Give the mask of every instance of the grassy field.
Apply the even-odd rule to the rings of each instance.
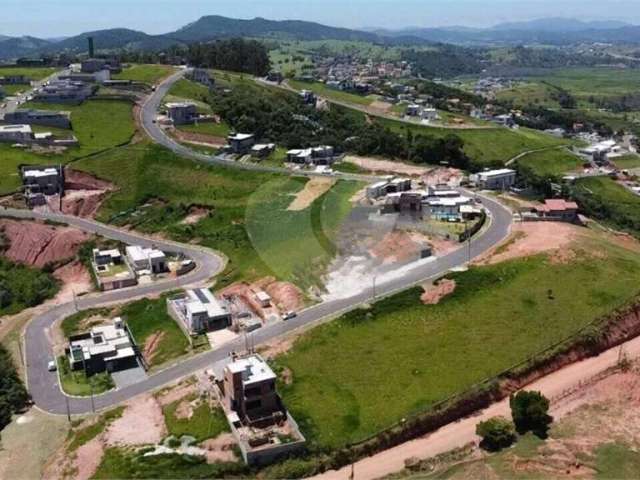
[[[289,80],[289,85],[298,90],[302,90],[304,89],[312,91],[318,95],[335,101],[351,103],[367,106],[374,102],[375,98],[371,96],[364,96],[335,89],[328,87],[322,83],[318,82],[305,82],[293,80]]]
[[[584,240],[571,264],[561,264],[539,256],[483,267],[452,275],[457,283],[456,291],[436,306],[424,306],[419,300],[421,289],[411,289],[379,302],[368,310],[358,310],[304,334],[289,352],[276,359],[276,368],[287,367],[292,373],[292,384],[279,386],[284,401],[314,447],[335,448],[364,438],[457,393],[462,392],[569,336],[599,317],[624,304],[640,292],[640,261],[637,254],[599,239]]]
[[[181,125],[176,128],[183,131],[214,136],[219,137],[226,138],[229,134],[231,130],[229,126],[224,122],[219,123],[211,122],[204,122],[199,124],[187,125]]]
[[[157,342],[152,358],[148,363],[152,369],[189,353],[190,349],[189,342],[185,335],[176,322],[167,312],[166,302],[164,298],[151,300],[144,299],[126,305],[118,312],[125,320],[138,346],[143,352],[146,344],[155,337]]]
[[[186,99],[197,100],[202,102],[206,101],[209,95],[209,90],[205,85],[185,79],[180,79],[172,86],[168,93],[174,96]]]
[[[640,155],[636,154],[629,154],[612,160],[619,169],[634,169],[640,167]]]
[[[565,149],[552,149],[543,151],[532,153],[523,157],[517,161],[518,165],[531,170],[537,176],[543,178],[557,177],[576,170],[583,164],[582,159],[569,151]]]
[[[516,106],[523,106],[531,104],[548,108],[559,108],[559,103],[552,98],[553,88],[545,84],[532,81],[533,82],[520,82],[510,89],[506,89],[498,92],[496,96],[499,101],[507,101],[512,102]]]
[[[66,163],[129,142],[135,131],[135,127],[132,112],[132,106],[129,102],[108,100],[89,100],[78,106],[32,103],[26,105],[30,107],[52,110],[63,110],[71,112],[73,132],[81,144],[77,147],[72,147],[59,154],[50,153],[46,154],[35,153],[29,150],[17,149],[5,144],[0,145],[0,194],[6,194],[15,190],[20,184],[20,179],[18,173],[18,166],[22,164],[53,164]]]
[[[132,65],[126,68],[120,73],[112,75],[113,80],[114,79],[130,80],[145,83],[151,85],[155,84],[175,71],[174,67],[168,65],[148,64],[138,64],[136,65]]]
[[[408,128],[416,135],[423,134],[443,137],[450,134],[458,135],[464,142],[464,151],[475,164],[481,166],[499,166],[523,152],[568,144],[570,142],[538,131],[522,128],[515,130],[503,128],[451,129],[408,124],[403,122],[378,118],[377,121],[397,132],[405,133]]]
[[[210,438],[214,438],[223,433],[229,431],[228,423],[222,409],[218,407],[212,408],[207,402],[202,400],[198,401],[197,405],[193,410],[193,414],[188,418],[180,418],[176,416],[176,411],[183,401],[195,401],[198,399],[194,396],[171,403],[163,407],[163,412],[165,421],[169,435],[173,435],[178,439],[184,435],[188,435],[194,437],[198,443]]]
[[[627,231],[640,237],[640,197],[608,177],[592,177],[581,179],[576,183],[573,194],[580,206],[588,215],[601,220],[610,226]]]
[[[45,78],[55,73],[58,69],[50,67],[0,67],[0,76],[23,75],[28,78],[32,80],[40,80]]]
[[[74,166],[116,183],[120,190],[108,199],[99,213],[99,219],[121,225],[128,224],[143,232],[161,232],[179,241],[194,241],[225,253],[230,261],[222,282],[256,278],[277,272],[283,279],[294,280],[301,278],[310,264],[325,263],[327,256],[317,239],[318,226],[312,227],[311,208],[298,212],[286,212],[286,208],[293,199],[293,195],[303,188],[305,181],[284,176],[195,164],[191,161],[177,157],[161,147],[138,145],[124,148],[80,161]],[[212,213],[193,226],[182,223],[192,205],[210,208]],[[347,182],[334,187],[335,194],[342,199],[348,199],[361,185]],[[341,210],[332,218],[339,223],[348,212]]]

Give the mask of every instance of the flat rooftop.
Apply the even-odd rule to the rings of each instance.
[[[245,358],[239,359],[227,366],[230,372],[234,373],[242,373],[243,385],[276,379],[276,375],[265,361],[258,355],[252,355]]]

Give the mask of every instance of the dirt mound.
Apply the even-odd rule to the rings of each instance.
[[[283,311],[300,310],[304,304],[302,291],[296,286],[289,282],[277,281],[264,286],[264,289],[272,298],[278,307]]]
[[[196,224],[201,220],[207,217],[210,213],[211,209],[205,207],[193,206],[189,209],[188,215],[182,220],[181,224],[188,225],[192,225]]]
[[[265,277],[251,284],[243,283],[235,283],[224,289],[220,292],[220,295],[227,296],[236,296],[242,298],[251,308],[257,315],[264,319],[268,317],[272,314],[276,314],[291,310],[298,310],[304,306],[304,298],[303,294],[299,288],[292,284],[287,282],[277,281],[272,277]],[[271,297],[271,307],[262,307],[256,298],[256,291],[265,290]]]
[[[190,142],[207,145],[214,147],[220,147],[225,146],[227,142],[225,138],[211,135],[189,132],[184,131],[176,129],[172,131],[172,135],[180,141]]]
[[[166,332],[159,331],[154,333],[146,340],[142,354],[145,360],[149,365],[152,361],[154,356],[156,355],[158,347],[164,337]]]
[[[206,440],[200,445],[206,452],[207,463],[211,464],[221,462],[232,462],[236,460],[236,456],[234,452],[234,447],[236,443],[235,437],[230,433],[224,433],[215,438]]]
[[[454,186],[459,184],[463,177],[463,173],[458,169],[447,167],[437,167],[428,171],[427,174],[422,177],[422,181],[429,185],[442,184],[446,184]]]
[[[422,302],[427,305],[433,305],[438,304],[440,300],[454,292],[456,287],[456,281],[448,279],[444,279],[433,285],[423,285],[424,291],[420,298]]]
[[[73,261],[56,270],[53,276],[62,282],[63,286],[54,299],[61,303],[73,300],[73,296],[90,292],[93,287],[92,279],[90,274],[84,265],[78,261]]]
[[[422,176],[427,174],[431,170],[427,167],[421,167],[403,163],[402,162],[358,156],[350,155],[345,157],[344,161],[354,164],[364,169],[377,173],[387,173],[411,176]]]
[[[430,245],[429,240],[426,236],[416,233],[396,230],[386,234],[378,243],[371,248],[370,253],[373,257],[380,259],[385,263],[394,263],[414,260],[420,257],[420,252]]]
[[[9,241],[9,247],[5,252],[5,256],[14,262],[27,264],[41,268],[47,264],[59,262],[75,257],[81,245],[90,238],[87,234],[79,230],[67,227],[56,227],[34,222],[23,222],[1,219],[0,228]]]
[[[102,191],[84,190],[76,190],[74,191],[68,191],[62,201],[62,213],[85,218],[94,218],[96,214],[106,197],[106,193]]]
[[[331,189],[331,187],[335,184],[336,180],[331,178],[318,177],[314,177],[306,183],[304,188],[296,194],[296,196],[287,209],[290,211],[299,211],[304,210],[310,206],[315,200]]]
[[[109,182],[97,178],[87,173],[67,168],[65,170],[65,190],[114,190],[114,186]]]

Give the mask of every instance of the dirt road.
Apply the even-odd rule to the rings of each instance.
[[[405,459],[412,458],[426,459],[479,440],[475,433],[477,423],[497,415],[511,416],[507,398],[474,415],[445,426],[429,435],[405,443],[355,463],[354,471],[356,480],[375,479],[397,472],[405,468]],[[616,365],[619,358],[620,346],[609,350],[598,356],[575,363],[549,375],[527,386],[527,390],[538,390],[552,400],[551,413],[558,418],[570,411],[562,401],[553,401],[565,392],[578,388],[595,376]],[[350,478],[351,465],[338,470],[332,470],[312,478],[326,480],[346,480]],[[622,347],[628,358],[632,359],[640,357],[640,337],[625,343]],[[573,404],[571,410],[579,405]]]

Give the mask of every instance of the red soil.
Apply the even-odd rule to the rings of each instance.
[[[89,235],[79,230],[67,227],[56,227],[34,222],[23,222],[1,219],[0,227],[9,242],[9,248],[5,251],[4,255],[11,260],[18,263],[22,263],[41,268],[48,264],[63,261],[75,257],[81,244],[89,240]]]

